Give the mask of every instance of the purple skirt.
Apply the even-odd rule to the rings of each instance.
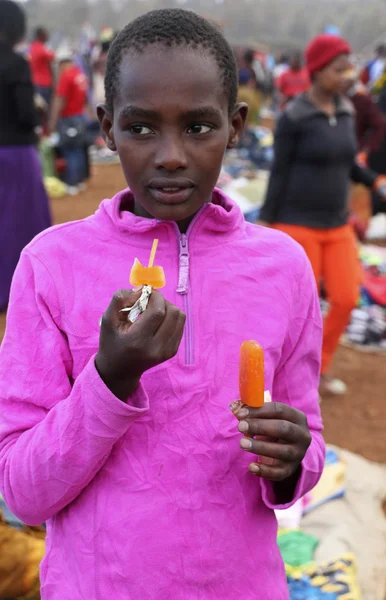
[[[51,218],[48,198],[43,184],[41,167],[37,149],[33,146],[10,146],[8,147],[0,147],[0,310],[5,310],[8,303],[11,280],[22,250],[36,235],[51,225]]]

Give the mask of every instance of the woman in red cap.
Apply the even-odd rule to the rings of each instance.
[[[342,94],[351,51],[349,44],[338,36],[320,35],[311,42],[306,51],[306,63],[312,83],[310,90],[289,104],[279,120],[275,136],[275,158],[266,199],[260,215],[262,221],[290,235],[303,246],[311,262],[318,286],[322,279],[331,306],[325,320],[322,359],[321,391],[344,393],[347,389],[344,383],[328,376],[329,368],[340,337],[349,322],[351,312],[359,300],[361,274],[354,233],[348,222],[348,200],[350,180],[363,184],[385,196],[384,182],[373,173],[354,163],[357,150],[353,106]]]

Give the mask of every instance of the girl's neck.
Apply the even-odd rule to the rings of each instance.
[[[313,104],[315,105],[323,111],[329,114],[335,114],[335,95],[332,93],[323,89],[316,85],[313,85],[309,92],[309,97]]]
[[[144,208],[138,203],[134,199],[134,205],[131,210],[137,216],[151,219],[155,218],[151,214],[147,212],[145,208]],[[181,234],[186,233],[190,224],[194,218],[197,213],[196,213],[184,220],[176,222],[176,224]]]

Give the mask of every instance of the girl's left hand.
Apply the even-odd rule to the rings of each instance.
[[[236,415],[239,420],[239,431],[250,437],[243,437],[240,442],[241,449],[259,456],[259,461],[250,463],[249,469],[252,473],[269,480],[280,482],[292,477],[298,470],[312,440],[306,417],[303,412],[281,403],[267,403],[260,408],[243,407]]]

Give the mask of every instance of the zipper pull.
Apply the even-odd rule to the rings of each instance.
[[[182,234],[180,237],[179,244],[180,248],[179,255],[179,271],[177,292],[181,294],[186,294],[188,290],[189,270],[189,258],[188,239],[186,235]]]

